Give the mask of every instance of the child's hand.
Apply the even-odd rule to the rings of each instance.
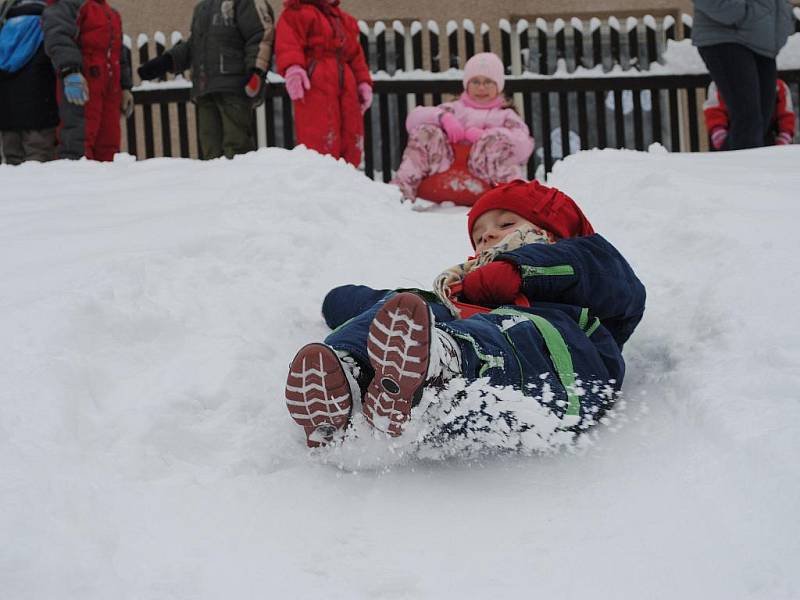
[[[83,106],[89,101],[89,94],[88,85],[84,77],[80,72],[68,74],[63,80],[64,90],[64,96],[68,102],[79,106]]]
[[[243,85],[245,93],[249,98],[254,99],[260,94],[264,84],[264,79],[265,75],[264,71],[258,68],[253,68],[250,74],[244,80]]]
[[[468,127],[465,132],[464,137],[470,144],[474,144],[480,139],[484,132],[483,128],[473,127]]]
[[[455,116],[449,112],[445,112],[439,118],[442,128],[446,133],[451,144],[455,144],[464,139],[464,128]]]
[[[499,260],[490,263],[471,272],[462,281],[462,292],[466,300],[474,304],[487,305],[494,305],[513,304],[515,299],[520,292],[522,284],[522,279],[517,267],[513,264],[505,261]]]
[[[305,91],[310,90],[310,83],[309,78],[305,69],[298,65],[292,65],[287,69],[284,77],[287,93],[293,101],[298,101],[304,98]]]
[[[723,127],[716,127],[711,133],[711,141],[712,145],[716,150],[720,150],[726,139],[728,134],[728,130]]]
[[[362,115],[370,108],[373,98],[372,86],[369,83],[363,82],[357,86],[357,94]]]
[[[777,134],[775,141],[775,145],[790,145],[792,142],[792,135],[788,132],[782,131]]]

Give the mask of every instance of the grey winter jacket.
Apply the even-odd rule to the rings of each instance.
[[[272,9],[266,0],[201,0],[194,8],[190,37],[172,48],[168,53],[172,57],[175,72],[192,69],[193,97],[198,97],[215,92],[235,93],[244,96],[244,80],[255,68],[265,72],[269,69],[274,41],[274,19]]]
[[[693,0],[695,12],[692,28],[692,40],[694,45],[700,47],[724,43],[735,43],[742,44],[758,54],[774,58],[785,43],[793,28],[792,8],[788,0]]]
[[[59,0],[48,4],[42,14],[42,25],[46,53],[52,61],[57,73],[64,74],[65,70],[85,70],[94,67],[103,72],[107,66],[114,74],[119,68],[119,79],[122,89],[129,89],[133,86],[129,52],[124,49],[121,16],[104,0]]]

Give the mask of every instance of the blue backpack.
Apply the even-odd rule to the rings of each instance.
[[[0,70],[10,73],[14,73],[20,70],[33,58],[43,41],[43,33],[40,23],[40,17],[35,15],[27,15],[9,18],[5,20],[4,16],[10,8],[12,0],[4,8],[0,22]]]

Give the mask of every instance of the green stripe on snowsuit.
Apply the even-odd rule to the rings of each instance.
[[[575,390],[576,378],[571,354],[561,334],[551,323],[541,316],[509,308],[500,308],[492,311],[492,314],[523,318],[532,322],[541,334],[559,379],[565,390],[568,400],[568,405],[565,415],[570,416],[577,416],[579,412],[580,402]]]

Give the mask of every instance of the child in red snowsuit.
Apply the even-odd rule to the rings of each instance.
[[[276,63],[278,71],[285,78],[287,92],[293,101],[296,142],[321,153],[344,159],[356,166],[360,164],[363,151],[363,115],[370,106],[372,99],[372,81],[359,40],[357,20],[339,8],[339,0],[285,0],[284,9],[276,26]]]
[[[787,145],[792,143],[795,134],[796,118],[793,109],[791,93],[786,83],[778,78],[776,88],[776,105],[769,134],[770,139],[764,141],[770,145]],[[722,150],[728,136],[729,124],[729,116],[727,107],[715,83],[712,81],[707,90],[707,98],[704,104],[704,113],[707,130],[714,150]]]
[[[132,82],[130,64],[122,45],[122,27],[120,15],[104,0],[51,0],[42,17],[46,52],[52,61],[58,75],[57,92],[61,122],[59,126],[59,158],[73,159],[86,158],[101,161],[111,161],[120,148],[120,113],[129,117],[133,110]]]

